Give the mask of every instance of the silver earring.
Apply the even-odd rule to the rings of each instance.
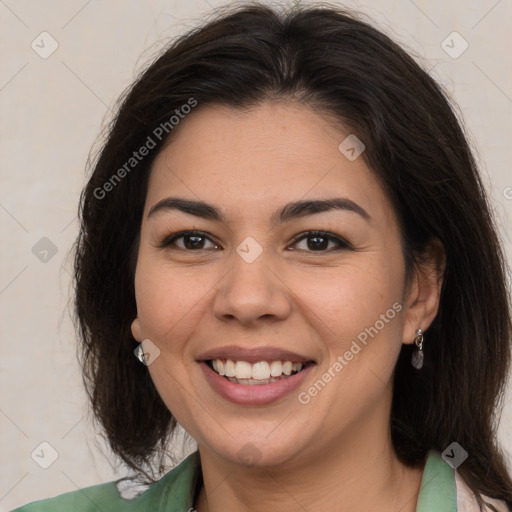
[[[419,370],[423,367],[424,355],[422,348],[423,348],[423,332],[421,328],[416,331],[416,336],[414,340],[414,343],[418,349],[413,352],[411,362],[413,367]]]
[[[147,366],[146,360],[142,343],[140,343],[137,347],[134,352],[135,356],[139,359],[139,361]]]

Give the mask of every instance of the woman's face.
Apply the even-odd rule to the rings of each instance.
[[[361,156],[351,151],[350,139],[338,147],[348,137],[307,107],[291,103],[278,105],[265,103],[245,113],[225,107],[207,107],[194,111],[181,124],[173,142],[157,156],[151,174],[142,224],[135,283],[138,316],[132,324],[132,332],[151,358],[148,370],[166,406],[205,451],[235,463],[273,465],[306,459],[349,441],[356,433],[387,436],[392,375],[402,342],[411,343],[420,320],[404,287],[405,269],[394,210]],[[322,206],[307,202],[332,200]]]

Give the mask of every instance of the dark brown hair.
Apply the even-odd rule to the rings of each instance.
[[[253,4],[232,8],[174,41],[139,77],[123,97],[80,201],[81,226],[75,257],[76,317],[81,339],[80,353],[85,383],[95,417],[100,421],[113,452],[132,468],[143,473],[155,467],[157,455],[161,459],[177,423],[157,393],[146,367],[136,359],[130,325],[135,316],[134,271],[141,221],[151,164],[169,137],[155,137],[157,127],[167,126],[165,133],[173,133],[169,118],[192,100],[200,106],[221,104],[243,109],[267,100],[294,99],[337,119],[367,145],[363,157],[382,184],[394,207],[400,223],[407,276],[434,238],[440,240],[447,256],[439,313],[425,335],[425,367],[419,372],[410,365],[411,346],[403,346],[395,371],[391,424],[393,445],[400,460],[411,467],[424,462],[428,449],[442,451],[455,440],[470,454],[458,470],[473,490],[512,504],[512,483],[496,438],[497,416],[510,363],[511,316],[505,277],[505,262],[482,183],[461,125],[441,88],[404,50],[362,18],[331,6],[295,7],[281,13],[265,6]],[[155,145],[143,159],[126,166],[135,151],[146,144],[150,136]]]

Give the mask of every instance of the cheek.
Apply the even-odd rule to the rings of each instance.
[[[135,286],[138,316],[140,321],[143,336],[149,338],[173,351],[179,350],[181,345],[180,340],[184,339],[186,333],[196,325],[203,311],[209,297],[208,292],[214,285],[213,279],[208,279],[208,272],[198,272],[197,268],[173,268],[166,264],[152,262],[142,254],[139,260],[135,277]]]
[[[385,322],[385,330],[389,331],[391,324],[396,323],[398,305],[393,310],[393,304],[400,304],[402,289],[399,284],[402,280],[401,267],[387,264],[380,255],[372,254],[360,259],[357,264],[348,264],[327,273],[325,268],[320,271],[303,273],[297,295],[305,305],[304,314],[309,310],[315,313],[311,317],[326,336],[326,339],[338,340],[342,347],[348,340],[355,339],[361,332],[378,322],[378,328]],[[381,314],[386,318],[381,320]]]

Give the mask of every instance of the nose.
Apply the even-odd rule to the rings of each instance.
[[[223,321],[236,321],[245,326],[253,326],[263,321],[272,322],[286,319],[290,315],[291,307],[289,288],[276,270],[272,269],[267,258],[262,255],[255,261],[248,263],[234,253],[234,259],[231,269],[222,280],[213,300],[213,311],[216,318]]]

